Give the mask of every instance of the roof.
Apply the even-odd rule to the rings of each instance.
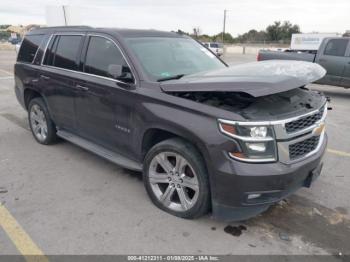
[[[145,30],[147,29],[129,29],[111,28],[99,28],[100,30],[104,30],[114,32],[122,36],[123,37],[181,37],[182,35],[172,32],[162,31],[151,29]]]
[[[33,34],[53,32],[75,32],[79,31],[90,32],[102,32],[112,34],[116,34],[122,37],[178,37],[182,37],[182,35],[172,32],[161,31],[150,29],[149,30],[143,29],[136,29],[114,28],[96,28],[88,26],[61,26],[57,27],[42,27],[38,29],[32,30],[28,33]]]

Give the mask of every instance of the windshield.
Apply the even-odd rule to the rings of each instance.
[[[170,38],[146,37],[144,38],[130,38],[126,40],[132,50],[139,60],[143,68],[152,80],[156,81],[163,78],[170,78],[173,76],[186,75],[211,70],[223,68],[226,66],[213,54],[204,47],[192,39],[184,38]]]

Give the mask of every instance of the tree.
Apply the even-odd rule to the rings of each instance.
[[[276,21],[271,25],[267,26],[266,30],[262,30],[258,31],[254,29],[252,29],[245,33],[235,38],[229,33],[224,33],[224,43],[261,43],[267,41],[272,41],[284,43],[289,43],[291,39],[292,34],[296,33],[300,33],[300,29],[299,25],[290,23],[289,21],[280,22],[282,21]],[[205,42],[222,42],[222,32],[218,34],[210,36],[206,34],[202,34],[202,30],[198,27],[195,28],[193,28],[193,33],[189,34],[179,29],[177,32],[182,34],[186,34],[200,41]]]
[[[190,35],[188,33],[183,31],[179,29],[177,31],[178,34],[183,35]]]
[[[0,24],[0,29],[6,29],[10,26],[12,25],[6,24],[2,24],[1,26]]]
[[[262,30],[263,31],[258,31],[254,29],[253,29],[249,31],[248,32],[238,36],[238,37],[233,40],[236,42],[244,43],[255,42],[262,42],[266,41],[268,37],[267,36],[266,32]]]
[[[268,26],[266,29],[268,40],[273,41],[278,41],[289,42],[293,33],[300,33],[300,28],[299,26],[295,24],[296,25],[291,24],[289,21],[285,21],[284,20],[283,25],[281,21],[275,21],[274,24]]]
[[[350,30],[347,30],[343,35],[343,37],[350,37]]]
[[[4,39],[7,40],[11,35],[11,33],[6,31],[0,31],[0,39]]]
[[[234,41],[234,39],[230,33],[225,32],[224,37],[224,42],[227,43],[233,43]],[[222,42],[222,32],[216,35],[212,36],[212,40],[216,42]]]

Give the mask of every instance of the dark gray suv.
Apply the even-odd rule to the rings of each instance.
[[[87,27],[52,27],[30,31],[23,40],[15,67],[15,91],[19,102],[28,112],[29,122],[34,138],[40,143],[45,145],[54,143],[60,137],[126,168],[143,172],[143,180],[148,194],[155,205],[169,213],[184,218],[196,218],[211,211],[214,217],[229,220],[245,219],[266,210],[271,205],[303,186],[308,187],[321,172],[323,156],[327,142],[324,125],[327,108],[326,99],[321,93],[309,90],[304,86],[323,77],[326,71],[320,66],[312,63],[291,61],[269,61],[230,67],[203,45],[188,37],[174,33],[149,30],[99,29]]]

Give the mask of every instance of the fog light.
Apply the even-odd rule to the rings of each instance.
[[[265,138],[267,134],[267,127],[263,126],[258,126],[260,127],[251,127],[250,129],[250,133],[251,137],[256,138]]]
[[[247,147],[251,150],[258,152],[264,152],[266,151],[266,147],[265,143],[246,143]]]
[[[260,194],[249,194],[247,197],[247,199],[250,199],[248,200],[258,198],[262,195]]]

